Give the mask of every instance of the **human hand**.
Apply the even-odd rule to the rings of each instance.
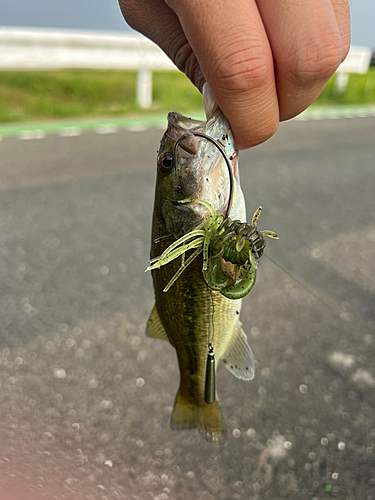
[[[329,79],[346,56],[350,45],[350,14],[348,0],[118,0],[125,19],[130,26],[157,43],[176,65],[202,93],[205,81],[204,100],[209,108],[215,106],[209,88],[214,99],[230,122],[237,147],[243,149],[256,145],[268,139],[276,132],[279,122],[296,116],[309,106],[319,95]]]

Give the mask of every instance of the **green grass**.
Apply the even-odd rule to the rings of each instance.
[[[139,116],[143,114],[164,113],[173,109],[183,112],[202,111],[202,99],[200,94],[184,75],[177,72],[153,72],[153,105],[151,110],[141,110],[137,108],[135,101],[136,72],[81,70],[57,71],[33,72],[29,71],[21,72],[12,71],[0,72],[0,122],[8,122],[53,119],[64,117],[90,117],[108,115],[116,115]],[[351,75],[348,90],[343,94],[335,96],[332,78],[315,105],[340,104],[362,104],[375,102],[375,69],[371,69],[367,75]]]
[[[349,104],[375,104],[375,68],[370,68],[369,72],[365,75],[351,74],[349,78],[349,84],[347,90],[343,93],[339,95],[335,94],[334,87],[334,82],[335,76],[331,78],[324,90],[315,103],[315,105]]]
[[[170,111],[174,107],[183,112],[202,108],[202,98],[197,89],[189,82],[185,76],[176,72],[154,72],[153,77],[153,105],[151,110],[143,111],[137,108],[135,100],[136,72],[82,70],[63,70],[65,71],[28,72],[0,72],[0,122],[80,116],[129,115]]]

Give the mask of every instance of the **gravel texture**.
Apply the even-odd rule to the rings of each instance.
[[[95,500],[218,500],[317,499],[375,500],[375,368],[374,244],[375,180],[375,118],[327,121],[293,122],[283,124],[276,136],[265,144],[241,154],[240,167],[249,214],[260,204],[264,205],[259,229],[273,228],[280,236],[280,241],[268,241],[266,253],[300,281],[301,285],[264,257],[255,288],[245,300],[241,318],[258,364],[253,382],[239,381],[219,365],[217,386],[228,431],[228,442],[221,447],[207,443],[194,431],[173,432],[168,425],[178,383],[178,368],[174,349],[166,343],[145,337],[145,326],[154,301],[150,275],[143,273],[148,260],[156,152],[162,132],[156,129],[99,136],[90,132],[78,137],[49,136],[37,142],[5,138],[0,144],[0,500],[80,499]]]

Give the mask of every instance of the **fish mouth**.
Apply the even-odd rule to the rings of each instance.
[[[192,119],[184,116],[179,113],[173,111],[168,113],[168,117],[167,118],[168,122],[168,126],[167,133],[171,139],[176,140],[182,135],[188,131],[196,129],[203,128],[206,122],[204,121]]]
[[[173,204],[176,210],[177,210],[181,213],[191,214],[192,212],[198,217],[203,217],[204,214],[201,214],[199,208],[203,206],[200,204],[198,199],[186,199],[182,200],[173,202]],[[208,212],[208,208],[204,208],[204,213]]]
[[[186,153],[192,157],[197,156],[200,146],[200,140],[194,136],[194,133],[199,132],[203,133],[204,131],[206,122],[192,119],[184,116],[176,112],[170,112],[168,115],[168,127],[166,133],[167,137],[174,143],[178,142],[178,145],[183,151],[185,155]]]
[[[172,112],[168,113],[168,126],[166,134],[173,142],[179,142],[179,147],[192,154],[204,157],[204,150],[209,146],[215,147],[208,143],[208,138],[216,142],[225,152],[228,158],[232,158],[237,155],[237,151],[234,145],[234,142],[229,123],[219,107],[207,121],[202,121],[186,117],[176,112]],[[212,169],[205,173],[211,173]],[[180,139],[185,136],[183,140]]]
[[[190,198],[202,199],[209,202],[215,209],[222,212],[226,210],[230,195],[231,178],[235,172],[237,161],[237,151],[234,146],[234,142],[229,123],[221,111],[218,108],[208,121],[193,120],[174,112],[168,113],[168,128],[166,133],[175,145],[174,153],[178,170],[178,182],[183,188],[181,192],[181,199]],[[199,206],[193,208],[202,214],[206,214],[206,208]],[[190,189],[185,189],[189,185]]]

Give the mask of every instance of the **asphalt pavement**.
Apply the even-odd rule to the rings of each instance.
[[[144,273],[148,260],[155,175],[156,153],[163,130],[153,129],[100,134],[90,131],[77,136],[48,135],[34,141],[5,136],[0,144],[0,500],[78,499],[101,500],[217,500],[316,499],[375,500],[375,271],[375,117],[293,121],[283,124],[273,139],[240,155],[241,180],[250,216],[259,205],[263,206],[259,228],[277,231],[280,241],[268,240],[266,252],[281,268],[263,257],[256,285],[244,302],[241,319],[257,362],[255,379],[249,383],[236,379],[220,364],[216,383],[229,436],[223,447],[206,443],[196,431],[172,431],[168,425],[179,377],[175,351],[167,343],[145,337],[145,326],[154,301],[150,273]]]

